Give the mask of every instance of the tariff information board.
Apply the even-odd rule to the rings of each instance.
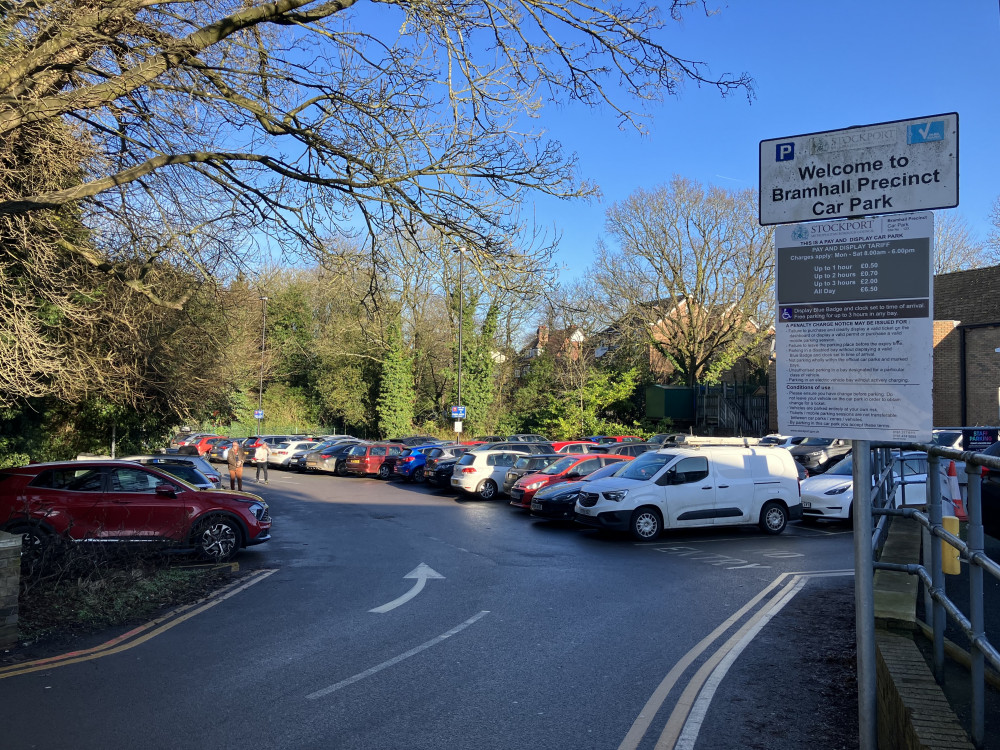
[[[933,213],[924,212],[777,227],[775,232],[777,317],[776,326],[777,390],[779,432],[788,435],[895,441],[930,441],[932,423],[933,308],[932,303]]]
[[[946,113],[917,119],[888,122],[858,127],[760,141],[760,224],[765,225],[954,207],[958,205],[958,113]]]

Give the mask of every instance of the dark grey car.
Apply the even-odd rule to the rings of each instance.
[[[552,453],[548,454],[533,454],[518,458],[514,465],[506,472],[503,485],[502,492],[509,495],[510,490],[518,479],[529,473],[537,472],[545,468],[561,458],[565,458],[565,454]]]
[[[845,439],[810,437],[805,439],[799,444],[788,449],[796,461],[806,468],[810,475],[821,474],[851,452],[851,441]]]

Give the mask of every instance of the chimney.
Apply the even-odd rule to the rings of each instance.
[[[538,348],[540,349],[544,348],[547,344],[548,340],[548,327],[545,325],[540,325],[537,329],[537,334]]]

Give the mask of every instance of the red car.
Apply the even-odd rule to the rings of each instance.
[[[193,455],[204,456],[211,451],[217,441],[224,441],[229,439],[223,436],[217,435],[201,435],[187,442],[177,449],[179,454],[189,454]]]
[[[382,443],[364,444],[355,445],[347,452],[345,469],[347,473],[363,476],[368,475],[377,475],[381,478],[388,479],[390,474],[388,466],[383,466],[384,459],[388,456],[395,456],[409,448],[405,444],[383,442]]]
[[[215,490],[199,490],[152,465],[141,465],[130,461],[96,460],[36,464],[0,470],[0,529],[23,537],[26,557],[40,556],[51,543],[59,538],[72,542],[115,541],[163,541],[184,547],[193,547],[201,557],[216,561],[230,560],[244,547],[269,541],[271,521],[266,501],[250,493]]]
[[[539,472],[526,475],[517,481],[510,490],[511,505],[520,508],[530,509],[532,499],[538,490],[558,483],[577,480],[609,464],[629,460],[630,457],[614,455],[596,454],[584,454],[580,455],[566,455]]]

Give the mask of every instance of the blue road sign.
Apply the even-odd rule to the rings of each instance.
[[[466,419],[466,406],[451,406],[451,417],[454,419]]]

